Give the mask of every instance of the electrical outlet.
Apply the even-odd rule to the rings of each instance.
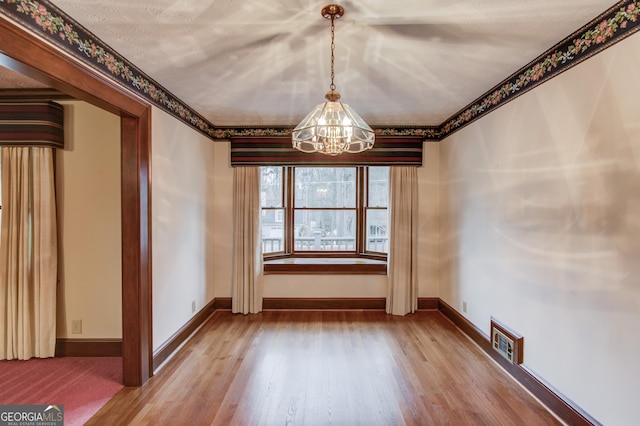
[[[466,314],[467,310],[467,302],[465,301],[464,300],[462,306],[463,312],[465,312]]]
[[[192,313],[195,313],[196,309],[196,302],[197,301],[193,300],[191,305]]]
[[[82,334],[82,320],[72,320],[71,323],[71,330],[72,334]]]

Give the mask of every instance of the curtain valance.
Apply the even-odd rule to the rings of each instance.
[[[291,137],[240,137],[231,139],[231,163],[232,167],[247,166],[291,165],[324,166],[351,166],[355,165],[388,166],[422,166],[423,137],[417,136],[402,137],[394,136],[376,136],[375,146],[370,150],[356,154],[342,154],[334,157],[317,153],[311,154],[303,153],[292,148]]]
[[[53,102],[27,103],[13,102],[9,103],[0,103],[0,146],[37,146],[59,148],[64,148],[64,142],[63,119],[64,113],[62,105]]]

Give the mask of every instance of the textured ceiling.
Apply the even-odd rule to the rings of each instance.
[[[23,89],[46,88],[47,86],[21,74],[4,67],[0,65],[0,89]]]
[[[321,103],[330,83],[330,22],[319,15],[326,1],[278,0],[54,0],[53,3],[215,125],[222,126],[296,125],[316,104]],[[336,84],[344,102],[352,106],[371,126],[437,125],[613,5],[613,0],[399,0],[342,1],[346,15],[336,22]]]

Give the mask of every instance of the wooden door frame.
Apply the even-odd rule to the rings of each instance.
[[[151,145],[151,106],[132,92],[92,70],[75,59],[52,47],[14,23],[0,16],[0,64],[81,100],[121,116],[121,147],[122,277],[123,375],[124,386],[142,386],[152,374],[151,259],[151,198],[150,167]]]

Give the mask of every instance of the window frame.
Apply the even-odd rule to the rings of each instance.
[[[385,210],[389,212],[390,205],[369,207],[369,166],[297,166],[299,167],[328,168],[343,167],[356,169],[356,180],[355,184],[356,196],[355,208],[335,208],[295,207],[295,172],[296,166],[282,166],[282,207],[261,207],[261,212],[268,210],[284,210],[283,237],[284,242],[282,251],[263,254],[264,273],[309,273],[316,274],[320,273],[341,274],[386,274],[387,266],[387,253],[367,250],[366,240],[367,236],[367,211],[372,210]],[[356,221],[355,251],[296,251],[294,247],[295,242],[294,227],[295,212],[306,210],[339,210],[355,211]]]

